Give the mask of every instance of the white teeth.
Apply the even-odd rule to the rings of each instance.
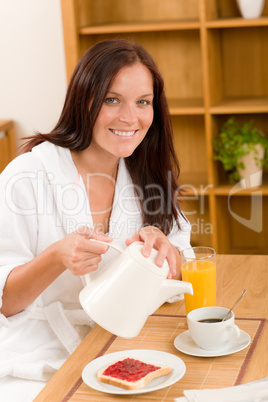
[[[127,132],[115,130],[111,130],[113,133],[119,136],[121,136],[128,137],[133,135],[134,134],[136,130]]]

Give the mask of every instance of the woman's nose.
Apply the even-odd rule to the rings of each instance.
[[[119,120],[126,123],[132,124],[137,122],[138,120],[137,113],[134,107],[130,105],[126,105],[121,109],[120,113]]]

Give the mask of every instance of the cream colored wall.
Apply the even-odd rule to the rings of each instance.
[[[31,135],[36,131],[46,132],[50,130],[57,121],[64,100],[66,89],[66,76],[60,0],[0,0],[0,120],[11,119],[15,121],[15,130],[18,138]]]

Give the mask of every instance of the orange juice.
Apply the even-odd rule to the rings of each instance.
[[[182,276],[183,281],[190,282],[193,287],[193,296],[185,293],[185,305],[187,314],[192,310],[198,308],[206,306],[216,306],[216,264],[212,261],[201,260],[191,261],[187,261],[183,264],[181,268]]]

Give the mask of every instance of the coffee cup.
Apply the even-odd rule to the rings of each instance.
[[[187,324],[192,338],[199,347],[206,350],[216,350],[224,348],[228,343],[237,339],[240,335],[240,331],[234,322],[234,314],[232,311],[224,322],[222,320],[227,313],[229,309],[221,307],[216,307],[204,307],[193,310],[187,315]]]

